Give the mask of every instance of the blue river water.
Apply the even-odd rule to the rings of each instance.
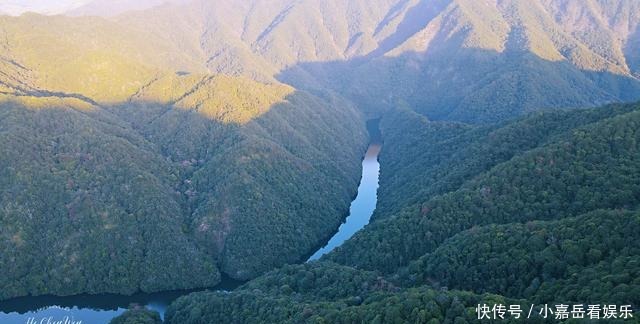
[[[362,163],[362,176],[357,195],[355,199],[351,203],[349,215],[343,224],[339,227],[338,231],[328,242],[325,246],[314,253],[309,259],[309,261],[317,260],[323,255],[330,252],[350,238],[358,231],[368,224],[377,204],[377,195],[380,166],[378,160],[378,156],[381,149],[381,145],[374,142],[369,146]]]
[[[187,292],[174,292],[173,294],[169,293],[130,296],[112,295],[83,295],[68,297],[30,297],[18,298],[3,302],[0,306],[0,323],[7,324],[96,324],[108,323],[113,318],[123,313],[130,304],[144,305],[148,308],[157,311],[163,315],[169,303]]]
[[[0,302],[0,324],[107,324],[110,320],[126,311],[130,305],[139,305],[158,312],[163,318],[169,304],[178,298],[192,292],[204,290],[193,290],[169,291],[149,294],[141,293],[130,296],[111,294],[89,295],[80,295],[65,297],[50,296],[22,297]],[[223,276],[223,282],[214,288],[218,290],[232,290],[243,283]]]

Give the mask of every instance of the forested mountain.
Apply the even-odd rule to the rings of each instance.
[[[494,225],[469,230],[453,237],[434,252],[423,257],[411,265],[405,276],[411,284],[435,282],[454,289],[465,289],[481,292],[486,291],[519,298],[527,298],[536,303],[543,303],[549,300],[564,300],[568,302],[610,303],[639,305],[640,301],[640,265],[638,261],[639,250],[636,240],[629,240],[637,235],[640,213],[619,210],[613,211],[600,210],[579,216],[555,221],[537,221],[524,224]]]
[[[236,279],[248,279],[283,264],[300,261],[328,236],[342,220],[357,186],[359,161],[366,145],[365,123],[352,104],[330,93],[310,94],[279,83],[261,83],[244,77],[211,74],[198,59],[167,40],[99,18],[46,17],[29,14],[17,18],[1,17],[3,34],[0,115],[1,222],[0,237],[1,298],[29,295],[153,291],[215,286],[220,280],[220,271]]]
[[[223,275],[242,280],[257,278],[232,293],[202,292],[178,300],[166,314],[169,323],[205,323],[221,321],[314,322],[473,322],[477,303],[617,302],[638,305],[638,203],[640,198],[639,105],[609,104],[640,100],[640,2],[633,0],[326,0],[244,0],[94,1],[61,15],[0,16],[0,300],[18,296],[111,293],[214,287]],[[358,184],[361,158],[367,143],[366,120],[379,118],[383,140],[379,200],[373,222],[334,252],[311,264],[286,266],[301,262],[330,236],[346,215]],[[154,313],[133,311],[121,319],[158,321]]]
[[[148,11],[129,14],[116,18],[120,23],[141,26],[157,23],[159,19],[179,22],[169,30],[160,27],[157,34],[198,49],[212,71],[267,80],[274,78],[306,90],[333,89],[353,100],[367,111],[373,112],[404,104],[433,119],[473,122],[493,122],[539,109],[593,106],[614,101],[628,101],[640,98],[640,84],[637,78],[637,31],[640,20],[640,5],[635,1],[514,1],[510,0],[482,2],[466,0],[294,1],[255,1],[196,1],[186,6],[162,6]],[[185,30],[200,37],[184,38]]]
[[[640,4],[632,0],[605,1],[553,0],[516,1],[428,0],[327,1],[255,0],[197,1],[173,1],[142,11],[128,11],[109,19],[124,27],[151,32],[154,36],[176,45],[212,72],[244,76],[263,81],[279,80],[300,89],[317,91],[332,89],[346,96],[372,115],[396,106],[406,106],[434,120],[452,120],[477,123],[498,121],[541,109],[597,106],[609,102],[640,100],[640,83],[638,79],[638,36]],[[128,7],[109,2],[119,12]],[[97,0],[88,6],[101,4]]]
[[[297,323],[405,323],[409,322],[428,323],[450,322],[463,323],[474,317],[473,308],[482,303],[490,304],[503,303],[518,304],[519,301],[506,299],[500,296],[487,294],[481,295],[459,291],[442,291],[427,287],[411,288],[398,287],[373,273],[325,262],[293,266],[288,266],[259,278],[231,293],[217,292],[207,292],[195,293],[174,302],[167,312],[165,321],[169,323],[226,323],[230,322]],[[543,323],[543,320],[532,320],[533,323]],[[518,322],[507,318],[506,323]]]
[[[516,116],[542,108],[556,108],[590,106],[612,101],[637,99],[638,88],[637,73],[627,62],[633,62],[634,30],[638,25],[638,3],[629,1],[615,3],[588,1],[497,1],[496,2],[457,1],[423,1],[407,2],[390,16],[400,21],[393,33],[381,39],[374,49],[352,59],[353,64],[336,61],[329,64],[307,63],[289,69],[281,74],[281,79],[313,88],[315,84],[307,82],[306,71],[323,76],[320,87],[334,84],[348,96],[370,109],[384,109],[389,106],[406,105],[433,119],[472,122],[493,122]],[[384,27],[393,25],[381,24],[379,29],[384,36]]]
[[[105,75],[94,75],[96,83],[106,86],[117,81],[122,88],[106,88],[115,95],[128,87],[135,88],[153,80],[144,67],[159,64],[176,71],[219,73],[249,78],[270,83],[278,80],[304,90],[321,91],[331,89],[352,100],[368,113],[375,114],[397,106],[406,106],[434,120],[451,120],[477,123],[499,121],[543,108],[595,107],[606,102],[640,100],[640,83],[638,79],[638,29],[640,25],[640,4],[632,0],[601,1],[557,0],[514,1],[426,0],[329,1],[253,0],[210,1],[196,0],[159,2],[93,1],[77,11],[81,18],[55,17],[44,19],[31,15],[3,23],[3,32],[11,35],[19,30],[31,30],[39,38],[14,39],[14,51],[34,58],[33,48],[47,49],[51,56],[35,55],[50,59],[39,68],[56,69],[60,74],[46,85],[60,89],[62,84],[87,87],[88,80],[67,80],[68,66],[114,60],[112,70],[125,72],[119,79],[105,79]],[[93,50],[84,57],[70,57],[78,45]],[[105,43],[121,45],[122,51],[107,53]],[[133,83],[124,76],[134,71],[139,77]],[[19,47],[27,42],[35,42],[30,49]],[[38,46],[49,36],[57,38]],[[150,55],[154,42],[157,55]],[[107,20],[92,15],[107,15]],[[72,27],[75,33],[63,33]]]
[[[431,122],[411,111],[390,112],[381,122],[386,145],[381,157],[382,170],[381,187],[388,190],[380,195],[380,206],[386,206],[374,221],[342,246],[320,260],[303,266],[285,267],[258,278],[230,293],[200,293],[181,298],[173,304],[167,315],[168,323],[222,322],[226,319],[249,321],[265,318],[267,322],[377,322],[385,323],[426,322],[478,323],[477,305],[487,302],[503,304],[534,304],[577,303],[638,305],[640,260],[638,241],[640,190],[639,135],[640,105],[632,104],[566,112],[542,112],[498,125],[474,127],[445,122]],[[390,195],[403,186],[412,187],[416,194],[403,202],[404,208],[393,207],[397,197]],[[435,180],[421,170],[446,173]]]
[[[516,155],[549,142],[566,133],[571,129],[632,111],[636,108],[632,105],[622,106],[611,106],[607,109],[585,110],[568,113],[547,111],[530,115],[526,118],[482,127],[473,127],[464,124],[443,122],[435,123],[409,110],[399,110],[383,119],[381,126],[387,144],[380,157],[381,163],[389,167],[382,169],[381,182],[385,184],[379,190],[380,200],[376,209],[376,217],[383,218],[398,213],[404,208],[437,195],[456,189],[470,178],[512,158]]]
[[[476,226],[538,220],[551,220],[575,216],[598,209],[634,208],[638,202],[640,183],[638,168],[637,124],[640,115],[635,104],[634,110],[579,127],[564,126],[565,134],[548,143],[541,143],[502,163],[497,164],[486,171],[467,176],[466,181],[456,188],[443,194],[417,201],[388,218],[374,223],[351,239],[330,256],[332,260],[351,265],[388,272],[394,271],[416,257],[432,251],[446,239],[460,232]],[[548,133],[543,122],[537,126],[539,133]],[[584,111],[570,112],[580,118]],[[552,118],[551,127],[552,132],[557,121]],[[487,156],[491,152],[484,152],[475,156]],[[517,137],[521,132],[519,128],[512,136]],[[402,186],[412,186],[411,182],[404,182]],[[502,143],[508,147],[514,140]],[[627,107],[616,111],[627,111]]]

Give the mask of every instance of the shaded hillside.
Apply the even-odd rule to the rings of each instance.
[[[638,274],[640,270],[638,259],[640,252],[637,241],[632,239],[638,231],[640,212],[614,211],[597,211],[576,217],[553,221],[478,227],[454,236],[432,253],[424,256],[410,266],[405,278],[413,285],[420,283],[434,283],[456,289],[465,289],[479,292],[486,291],[519,298],[528,298],[539,304],[552,299],[574,302],[634,304],[640,304]],[[592,283],[587,292],[581,284]]]
[[[383,117],[384,144],[379,208],[375,222],[325,259],[387,275],[386,280],[431,280],[437,276],[406,268],[435,252],[456,235],[466,235],[476,227],[543,221],[555,224],[599,210],[634,209],[638,201],[638,110],[634,105],[573,112],[548,112],[504,122],[540,110],[582,107],[640,99],[637,52],[640,4],[633,0],[580,0],[485,1],[464,0],[294,1],[199,1],[128,11],[110,18],[26,15],[0,18],[0,165],[1,201],[0,255],[2,298],[26,295],[148,291],[209,286],[218,283],[221,271],[237,279],[249,279],[287,263],[298,262],[331,234],[346,213],[357,184],[360,159],[367,141],[363,116]],[[388,319],[378,311],[401,311],[403,320],[434,317],[456,320],[483,296],[422,288],[387,292],[364,306],[346,309],[343,304],[315,304],[317,319],[335,319],[342,310],[361,320]],[[635,255],[616,255],[548,277],[575,285],[570,274],[583,273],[599,284],[598,273],[618,270],[617,262],[635,263]],[[426,315],[405,304],[395,307],[398,298],[442,300]],[[284,307],[293,302],[243,291],[245,298]],[[522,297],[528,294],[499,287],[459,287]],[[118,3],[95,1],[96,8],[118,9]],[[541,281],[545,294],[563,293]],[[225,298],[205,294],[216,304]],[[620,285],[629,280],[603,278]],[[524,238],[534,234],[515,228]],[[544,273],[529,274],[544,282]],[[622,289],[621,297],[636,292]],[[305,306],[293,300],[298,311]]]
[[[520,302],[489,294],[481,295],[457,291],[440,291],[424,287],[409,289],[399,288],[373,273],[328,263],[317,264],[313,263],[299,266],[289,266],[259,278],[231,293],[215,292],[196,293],[179,299],[173,303],[168,310],[165,319],[167,323],[217,323],[240,322],[289,323],[351,323],[356,322],[379,323],[405,323],[409,322],[426,323],[452,322],[459,323],[479,323],[473,309],[483,303],[489,304],[502,303],[518,304]],[[533,323],[544,322],[533,319]],[[513,323],[508,318],[505,323]]]
[[[74,109],[73,104],[60,101],[41,109],[27,108],[18,102],[4,101],[0,108],[1,156],[2,220],[0,262],[2,266],[2,298],[26,295],[96,293],[105,292],[132,293],[138,290],[152,291],[213,285],[220,281],[214,259],[199,251],[194,242],[182,233],[184,221],[181,217],[180,197],[174,194],[170,181],[175,178],[176,169],[162,158],[148,141],[96,107],[88,111]],[[174,275],[165,271],[173,268]]]
[[[634,76],[603,71],[581,70],[566,60],[552,61],[543,59],[527,51],[518,51],[514,53],[465,47],[461,47],[452,53],[447,49],[437,52],[418,53],[414,52],[403,53],[393,57],[381,57],[370,61],[359,59],[321,63],[303,63],[288,69],[279,74],[279,79],[303,89],[316,90],[326,88],[332,88],[359,105],[366,112],[375,116],[397,107],[410,108],[432,120],[488,124],[513,118],[543,109],[561,109],[597,106],[612,102],[626,102],[638,100],[640,92],[640,82]]]
[[[232,277],[246,279],[287,262],[296,262],[321,242],[341,220],[357,185],[358,163],[365,141],[363,130],[353,128],[358,119],[356,114],[305,94],[295,94],[285,103],[275,105],[268,113],[244,126],[226,125],[180,109],[156,104],[162,110],[153,123],[145,123],[143,129],[129,123],[133,118],[142,118],[116,107],[107,109],[58,99],[35,98],[7,99],[1,105],[0,129],[2,133],[2,214],[3,270],[3,298],[28,294],[127,293],[213,286],[219,281],[217,266]],[[132,104],[127,109],[146,109]],[[44,230],[48,235],[35,235]],[[328,144],[341,143],[340,148]]]
[[[638,221],[639,187],[638,138],[639,108],[638,104],[577,111],[539,113],[514,121],[488,127],[474,127],[428,121],[408,110],[382,118],[383,130],[391,124],[401,127],[405,136],[400,136],[387,129],[384,148],[394,145],[393,153],[407,155],[407,159],[382,154],[381,166],[394,173],[417,172],[404,185],[423,189],[424,200],[408,204],[406,208],[375,221],[338,249],[315,262],[299,266],[288,266],[266,274],[229,293],[193,293],[174,302],[167,313],[168,323],[220,322],[227,320],[278,322],[324,322],[439,323],[478,323],[477,304],[525,305],[526,313],[533,304],[584,303],[630,305],[633,310],[638,304]],[[414,161],[435,172],[439,170],[438,162],[449,163],[453,171],[446,185],[429,180],[414,163],[402,161]],[[439,157],[418,153],[438,148],[450,148]],[[535,306],[531,322],[546,322],[536,315],[541,306]],[[381,186],[393,186],[392,176],[381,179]],[[387,205],[388,195],[380,195],[380,202]],[[459,173],[457,168],[465,165],[468,173]],[[415,145],[427,139],[432,145]]]
[[[2,187],[1,198],[3,204],[0,261],[4,265],[2,298],[29,295],[153,291],[213,286],[220,281],[219,269],[237,279],[247,279],[281,265],[299,261],[325,239],[340,222],[357,187],[359,162],[367,141],[363,118],[348,101],[327,93],[314,95],[274,82],[264,84],[248,78],[211,74],[200,59],[164,38],[97,17],[46,17],[30,14],[16,18],[0,17],[3,35],[0,53],[0,114]],[[28,239],[45,230],[47,234]]]
[[[572,129],[604,119],[633,111],[637,108],[632,105],[613,105],[605,109],[585,110],[570,112],[555,112],[547,111],[534,114],[522,119],[479,128],[457,123],[432,122],[408,109],[389,114],[384,118],[381,126],[387,145],[379,158],[386,167],[381,172],[379,195],[375,218],[384,218],[398,213],[404,208],[438,195],[457,189],[470,178],[511,159],[516,155],[564,136]]]
[[[542,143],[488,170],[467,176],[465,183],[458,188],[444,194],[425,199],[406,207],[392,217],[372,224],[328,257],[336,262],[389,272],[394,271],[421,255],[432,251],[448,238],[472,226],[557,219],[575,216],[597,209],[622,208],[633,208],[638,204],[640,176],[638,168],[637,124],[640,115],[635,104],[633,111],[586,125],[573,128],[568,123],[567,133],[547,143]],[[543,122],[538,128],[541,133],[549,133]],[[581,111],[570,113],[580,118]],[[500,144],[507,147],[511,141]],[[403,186],[413,186],[410,182]],[[550,125],[553,131],[554,120]]]

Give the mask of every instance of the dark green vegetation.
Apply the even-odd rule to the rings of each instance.
[[[425,287],[407,289],[398,287],[372,272],[361,271],[327,262],[321,263],[314,263],[297,266],[288,266],[260,277],[232,293],[212,292],[196,293],[180,299],[173,303],[166,315],[168,323],[362,323],[391,323],[424,322],[437,323],[443,321],[461,323],[467,323],[464,319],[473,317],[475,307],[480,303],[495,304],[518,303],[495,295],[478,295],[467,292],[455,291],[440,291]]]
[[[152,23],[159,28],[137,28],[135,19],[109,20],[94,18],[45,17],[29,14],[18,18],[0,17],[2,40],[0,48],[0,219],[0,299],[26,295],[147,292],[215,286],[223,273],[235,279],[249,279],[281,265],[298,262],[326,239],[340,222],[358,185],[360,159],[367,143],[364,121],[352,104],[328,92],[307,93],[273,81],[258,82],[245,77],[211,73],[201,52],[158,31],[163,19]],[[194,30],[175,24],[186,43]]]
[[[379,200],[381,208],[375,221],[340,247],[317,262],[301,266],[288,266],[258,278],[230,293],[200,293],[181,298],[172,305],[167,318],[169,323],[207,323],[227,319],[273,322],[325,322],[437,323],[472,323],[477,321],[476,305],[486,303],[518,304],[593,303],[639,306],[640,302],[640,210],[640,105],[632,104],[566,112],[543,112],[493,126],[476,127],[442,122],[431,122],[411,111],[389,113],[381,122],[386,145],[381,156],[382,174]],[[400,198],[393,195],[399,191],[406,194]]]
[[[357,165],[365,143],[363,132],[352,128],[357,119],[357,114],[305,94],[292,94],[287,103],[277,104],[266,115],[245,125],[227,125],[166,106],[136,107],[143,129],[134,124],[139,120],[118,118],[119,108],[80,110],[69,107],[30,109],[16,102],[6,101],[0,105],[0,179],[1,223],[0,284],[3,298],[25,295],[95,293],[104,292],[127,293],[213,286],[219,281],[219,269],[236,278],[248,278],[287,262],[297,262],[329,235],[347,209],[357,183]],[[153,118],[154,122],[144,122],[142,118]]]
[[[572,127],[580,122],[566,123],[565,127],[557,127],[557,113],[552,113],[548,118],[535,116],[504,126],[516,130],[509,135],[518,138],[519,134],[528,135],[519,124],[537,123],[538,132],[550,135],[550,140],[536,145],[502,163],[498,159],[493,167],[469,176],[457,189],[407,205],[388,219],[384,219],[375,223],[338,249],[331,259],[342,263],[391,273],[416,258],[435,249],[448,238],[458,233],[476,226],[538,220],[551,220],[577,216],[598,209],[634,208],[638,202],[640,191],[640,183],[638,139],[638,122],[640,114],[636,109],[627,113],[629,107],[618,108],[614,106],[603,108],[615,112],[600,114],[604,116],[617,115],[585,126]],[[491,151],[470,155],[470,161],[458,160],[463,163],[476,164],[492,155]],[[595,114],[591,111],[578,111],[564,114],[574,115],[576,120],[582,120],[582,114]],[[495,130],[480,141],[486,142],[500,130]],[[504,141],[503,147],[509,147],[518,140]],[[564,133],[553,137],[554,130],[559,130]],[[412,187],[411,181],[397,184]],[[535,141],[546,136],[535,136]],[[494,149],[501,143],[494,143]],[[381,194],[381,201],[387,199]],[[507,149],[496,148],[501,152]]]
[[[161,324],[162,322],[160,315],[157,312],[148,310],[137,306],[133,306],[128,310],[126,312],[110,321],[110,324]]]
[[[640,1],[632,0],[515,0],[493,1],[461,0],[279,0],[179,1],[140,11],[119,10],[117,2],[99,0],[74,13],[83,17],[26,15],[0,19],[0,299],[26,295],[151,291],[213,286],[223,273],[237,279],[251,279],[282,265],[299,262],[330,235],[346,213],[357,186],[360,157],[366,145],[364,119],[381,117],[384,142],[379,208],[373,224],[315,266],[306,285],[290,281],[309,266],[285,268],[228,295],[203,293],[181,300],[172,311],[171,321],[208,321],[217,318],[279,320],[428,321],[434,319],[464,322],[477,301],[508,297],[547,302],[551,295],[587,303],[583,299],[637,302],[637,245],[621,243],[637,239],[636,211],[640,192],[637,106],[613,106],[569,113],[567,109],[640,99],[639,60]],[[610,229],[593,229],[598,218],[606,218]],[[329,276],[335,285],[313,280]],[[81,16],[83,11],[111,17]],[[507,232],[513,241],[495,239]],[[351,288],[347,277],[363,284]]]
[[[213,257],[204,254],[182,230],[187,224],[182,216],[181,198],[172,188],[179,183],[178,169],[153,150],[152,144],[105,113],[80,111],[69,108],[30,110],[17,103],[4,102],[0,111],[0,176],[2,211],[0,266],[3,270],[0,279],[3,298],[28,295],[94,293],[103,292],[132,293],[138,290],[154,291],[179,287],[185,288],[215,284],[220,280]]]
[[[521,224],[495,225],[472,229],[455,236],[443,244],[434,252],[426,255],[410,265],[408,271],[403,274],[408,282],[412,284],[436,282],[440,285],[451,288],[496,293],[513,297],[526,298],[536,303],[554,300],[576,303],[586,302],[591,303],[640,304],[640,244],[636,238],[640,229],[640,212],[617,211],[595,211],[582,216],[553,221],[538,221]]]
[[[459,188],[464,182],[522,153],[555,140],[568,133],[570,129],[593,123],[600,120],[636,110],[633,105],[628,105],[569,113],[548,111],[531,115],[523,119],[482,127],[475,127],[459,123],[434,123],[408,110],[402,110],[395,114],[386,116],[381,125],[387,145],[380,157],[381,163],[388,167],[381,171],[381,182],[385,184],[378,189],[380,197],[375,214],[376,218],[385,218],[398,213],[404,208]],[[407,137],[407,130],[411,131]]]

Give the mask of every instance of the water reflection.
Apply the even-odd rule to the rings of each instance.
[[[127,296],[112,294],[90,295],[80,295],[65,297],[48,296],[22,297],[0,302],[0,324],[100,324],[107,323],[115,317],[123,313],[132,304],[145,306],[149,309],[159,312],[163,319],[169,304],[178,298],[190,293],[204,290],[190,290],[170,291],[148,294],[143,293]],[[232,290],[243,283],[224,276],[222,283],[214,288],[214,290]]]
[[[362,228],[367,225],[376,207],[379,172],[380,168],[378,157],[381,149],[381,145],[378,141],[374,141],[369,147],[362,162],[362,176],[357,196],[351,203],[349,215],[343,224],[339,227],[338,231],[329,241],[325,246],[314,253],[309,259],[309,261],[316,260],[340,245],[351,237]]]

